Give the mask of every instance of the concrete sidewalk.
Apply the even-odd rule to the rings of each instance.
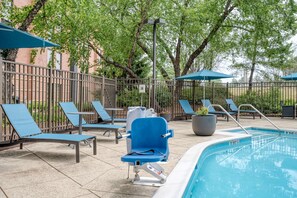
[[[68,197],[85,197],[89,198],[96,197],[152,197],[155,192],[158,188],[154,187],[132,185],[127,178],[127,164],[121,162],[120,157],[126,153],[126,141],[120,141],[118,145],[114,144],[114,137],[104,137],[102,132],[85,132],[85,134],[92,134],[97,136],[97,155],[92,155],[92,148],[85,145],[81,145],[81,163],[75,163],[75,151],[66,145],[57,143],[36,143],[24,144],[24,149],[20,150],[18,146],[0,152],[0,197]],[[182,121],[173,121],[169,123],[169,128],[174,129],[175,136],[169,140],[170,154],[168,163],[163,166],[167,174],[171,174],[170,173],[184,153],[191,147],[197,143],[219,138],[226,137],[218,134],[206,137],[196,136],[192,131],[191,120],[186,120]],[[240,120],[243,126],[253,126],[274,128],[266,120],[257,118],[254,120],[250,118],[245,118]],[[270,118],[281,128],[286,128],[297,129],[297,120],[274,118]],[[235,123],[231,121],[227,122],[220,117],[217,125],[217,129],[223,129],[236,127]],[[133,178],[134,173],[130,170],[130,179]],[[147,174],[141,171],[142,176]]]

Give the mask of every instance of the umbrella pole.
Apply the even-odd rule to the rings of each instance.
[[[205,101],[205,77],[204,75],[203,86],[203,98]]]
[[[205,80],[203,83],[203,98],[205,101]]]
[[[195,111],[195,82],[193,79],[192,84],[193,89],[192,96],[193,108]]]

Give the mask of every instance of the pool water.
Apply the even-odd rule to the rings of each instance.
[[[297,197],[297,135],[293,134],[279,133],[279,131],[263,129],[253,129],[248,130],[253,135],[250,139],[230,141],[208,147],[201,155],[186,189],[184,193],[183,197],[215,198],[216,197],[259,197],[263,198],[268,197],[276,197],[280,198],[287,197]]]

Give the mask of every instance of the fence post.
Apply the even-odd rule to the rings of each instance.
[[[73,63],[70,67],[70,71],[73,71],[70,74],[70,78],[71,94],[70,92],[72,102],[74,102],[74,104],[77,100],[77,86],[78,80],[77,82],[78,76],[77,66],[74,64]]]
[[[196,109],[195,104],[195,80],[193,80],[192,83],[192,89],[193,89],[192,93],[192,97],[193,109],[195,110]]]
[[[261,82],[261,98],[263,101],[263,82]],[[261,112],[263,112],[263,105],[261,105]],[[264,112],[264,114],[265,114],[265,113]]]
[[[105,91],[104,93],[105,87],[105,76],[103,76],[102,79],[101,94],[101,101],[103,106],[105,106]]]
[[[82,111],[83,111],[82,106],[83,108],[82,102],[83,104],[83,93],[84,95],[83,90],[83,76],[84,78],[82,71],[80,74],[80,80],[79,91],[80,89],[79,94],[80,92],[79,97],[79,110]]]
[[[227,81],[226,86],[226,92],[227,90],[226,97],[228,100],[229,96],[229,83]]]
[[[3,102],[3,86],[2,88],[4,80],[3,73],[3,63],[1,55],[0,58],[0,104],[4,103]],[[3,137],[2,124],[3,120],[2,113],[2,109],[0,112],[0,119],[1,123],[0,130],[0,142],[4,139],[2,139]]]
[[[49,131],[52,131],[52,93],[53,95],[52,90],[53,92],[52,87],[52,67],[50,67],[49,70],[49,78],[48,93],[49,93],[48,96],[48,127]]]
[[[114,107],[117,107],[117,97],[118,93],[117,84],[117,77],[115,77],[114,82],[115,88],[115,92],[114,103]]]
[[[174,113],[175,113],[174,109],[176,101],[175,95],[174,91],[175,93],[174,87],[175,89],[175,80],[174,78],[171,84],[172,86],[171,85],[172,99],[172,106],[171,111],[172,119],[174,119],[175,118]]]
[[[148,84],[149,82],[148,87],[149,88],[148,95],[149,93],[148,100],[149,100],[148,103],[149,107],[151,107],[151,81],[152,80],[148,79]]]
[[[212,101],[214,104],[214,82],[212,82]]]

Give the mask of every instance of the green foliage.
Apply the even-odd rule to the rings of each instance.
[[[83,103],[82,107],[82,111],[93,111],[93,107],[91,103],[90,102],[87,102]]]
[[[212,102],[219,104],[225,104],[226,92],[226,87],[221,83],[206,83],[205,88],[205,99],[214,99],[214,101]],[[184,88],[182,91],[180,98],[190,100],[188,101],[192,101],[193,95],[193,88],[191,87],[187,88]],[[198,104],[202,98],[203,100],[203,94],[204,90],[203,85],[196,85],[195,88],[195,96],[194,96],[196,103],[198,100]]]
[[[34,111],[36,110],[40,112],[44,112],[48,111],[48,107],[47,103],[44,102],[34,101],[30,103],[29,102],[28,107],[28,108],[31,113],[34,109]]]
[[[239,11],[241,17],[235,20],[233,24],[238,27],[233,30],[233,41],[240,43],[232,49],[233,58],[233,62],[232,66],[237,69],[244,69],[250,72],[250,83],[253,82],[254,76],[252,71],[256,70],[259,74],[260,71],[262,80],[263,80],[263,76],[267,79],[273,79],[271,73],[272,69],[282,69],[291,66],[292,44],[284,41],[288,40],[295,34],[296,18],[296,6],[294,2],[274,1],[267,1],[264,5],[264,1],[253,1],[246,5],[242,5]],[[258,71],[261,67],[266,69]]]
[[[148,95],[145,93],[140,93],[139,92],[138,88],[133,88],[132,90],[126,89],[125,89],[118,94],[118,105],[121,106],[125,107],[134,106],[140,106],[141,104],[141,94],[142,94],[143,99],[142,100],[144,101],[148,100]]]
[[[208,108],[203,106],[199,108],[196,112],[197,115],[202,115],[200,116],[208,115]]]
[[[49,119],[48,105],[46,102],[42,102],[34,101],[30,103],[27,106],[32,115],[33,119],[38,123],[43,122],[47,122]],[[66,121],[66,120],[65,116],[58,115],[57,113],[59,110],[59,105],[55,105],[51,107],[53,112],[52,117],[52,121],[55,122],[62,122]]]
[[[129,69],[139,78],[147,77],[153,50],[152,26],[143,22],[147,18],[162,18],[166,20],[166,24],[157,26],[157,68],[163,76],[170,75],[179,76],[180,72],[187,73],[191,65],[197,68],[213,68],[219,58],[223,58],[231,53],[234,57],[234,64],[240,60],[246,60],[241,64],[250,69],[252,64],[275,68],[284,67],[291,52],[290,45],[287,41],[294,32],[296,24],[296,12],[295,1],[265,1],[261,0],[241,1],[234,0],[228,1],[224,0],[190,1],[166,1],[162,0],[150,1],[141,1],[135,0],[125,1],[103,0],[74,0],[70,1],[60,0],[48,0],[45,5],[34,19],[32,26],[33,33],[57,43],[62,47],[58,51],[70,53],[71,62],[78,64],[82,71],[87,72],[90,67],[89,59],[92,52],[91,43],[101,53],[100,64],[105,69],[99,70],[100,74],[107,74],[111,76],[126,76]],[[20,24],[27,15],[32,6],[26,6],[21,8],[15,8],[10,20],[15,24]],[[233,7],[229,14],[223,9]],[[225,14],[227,15],[225,19],[220,18]],[[169,72],[174,70],[174,74]]]
[[[279,88],[270,88],[270,89],[261,94],[261,92],[259,91],[250,91],[245,94],[241,95],[236,101],[236,103],[241,104],[251,104],[257,108],[259,110],[266,114],[276,113],[280,113],[281,109],[280,105],[281,93]]]
[[[296,101],[292,99],[288,99],[284,101],[283,104],[284,105],[295,105],[296,103]]]
[[[172,94],[168,88],[166,87],[158,87],[156,90],[156,94],[158,103],[162,109],[164,109],[171,106],[172,102]]]

